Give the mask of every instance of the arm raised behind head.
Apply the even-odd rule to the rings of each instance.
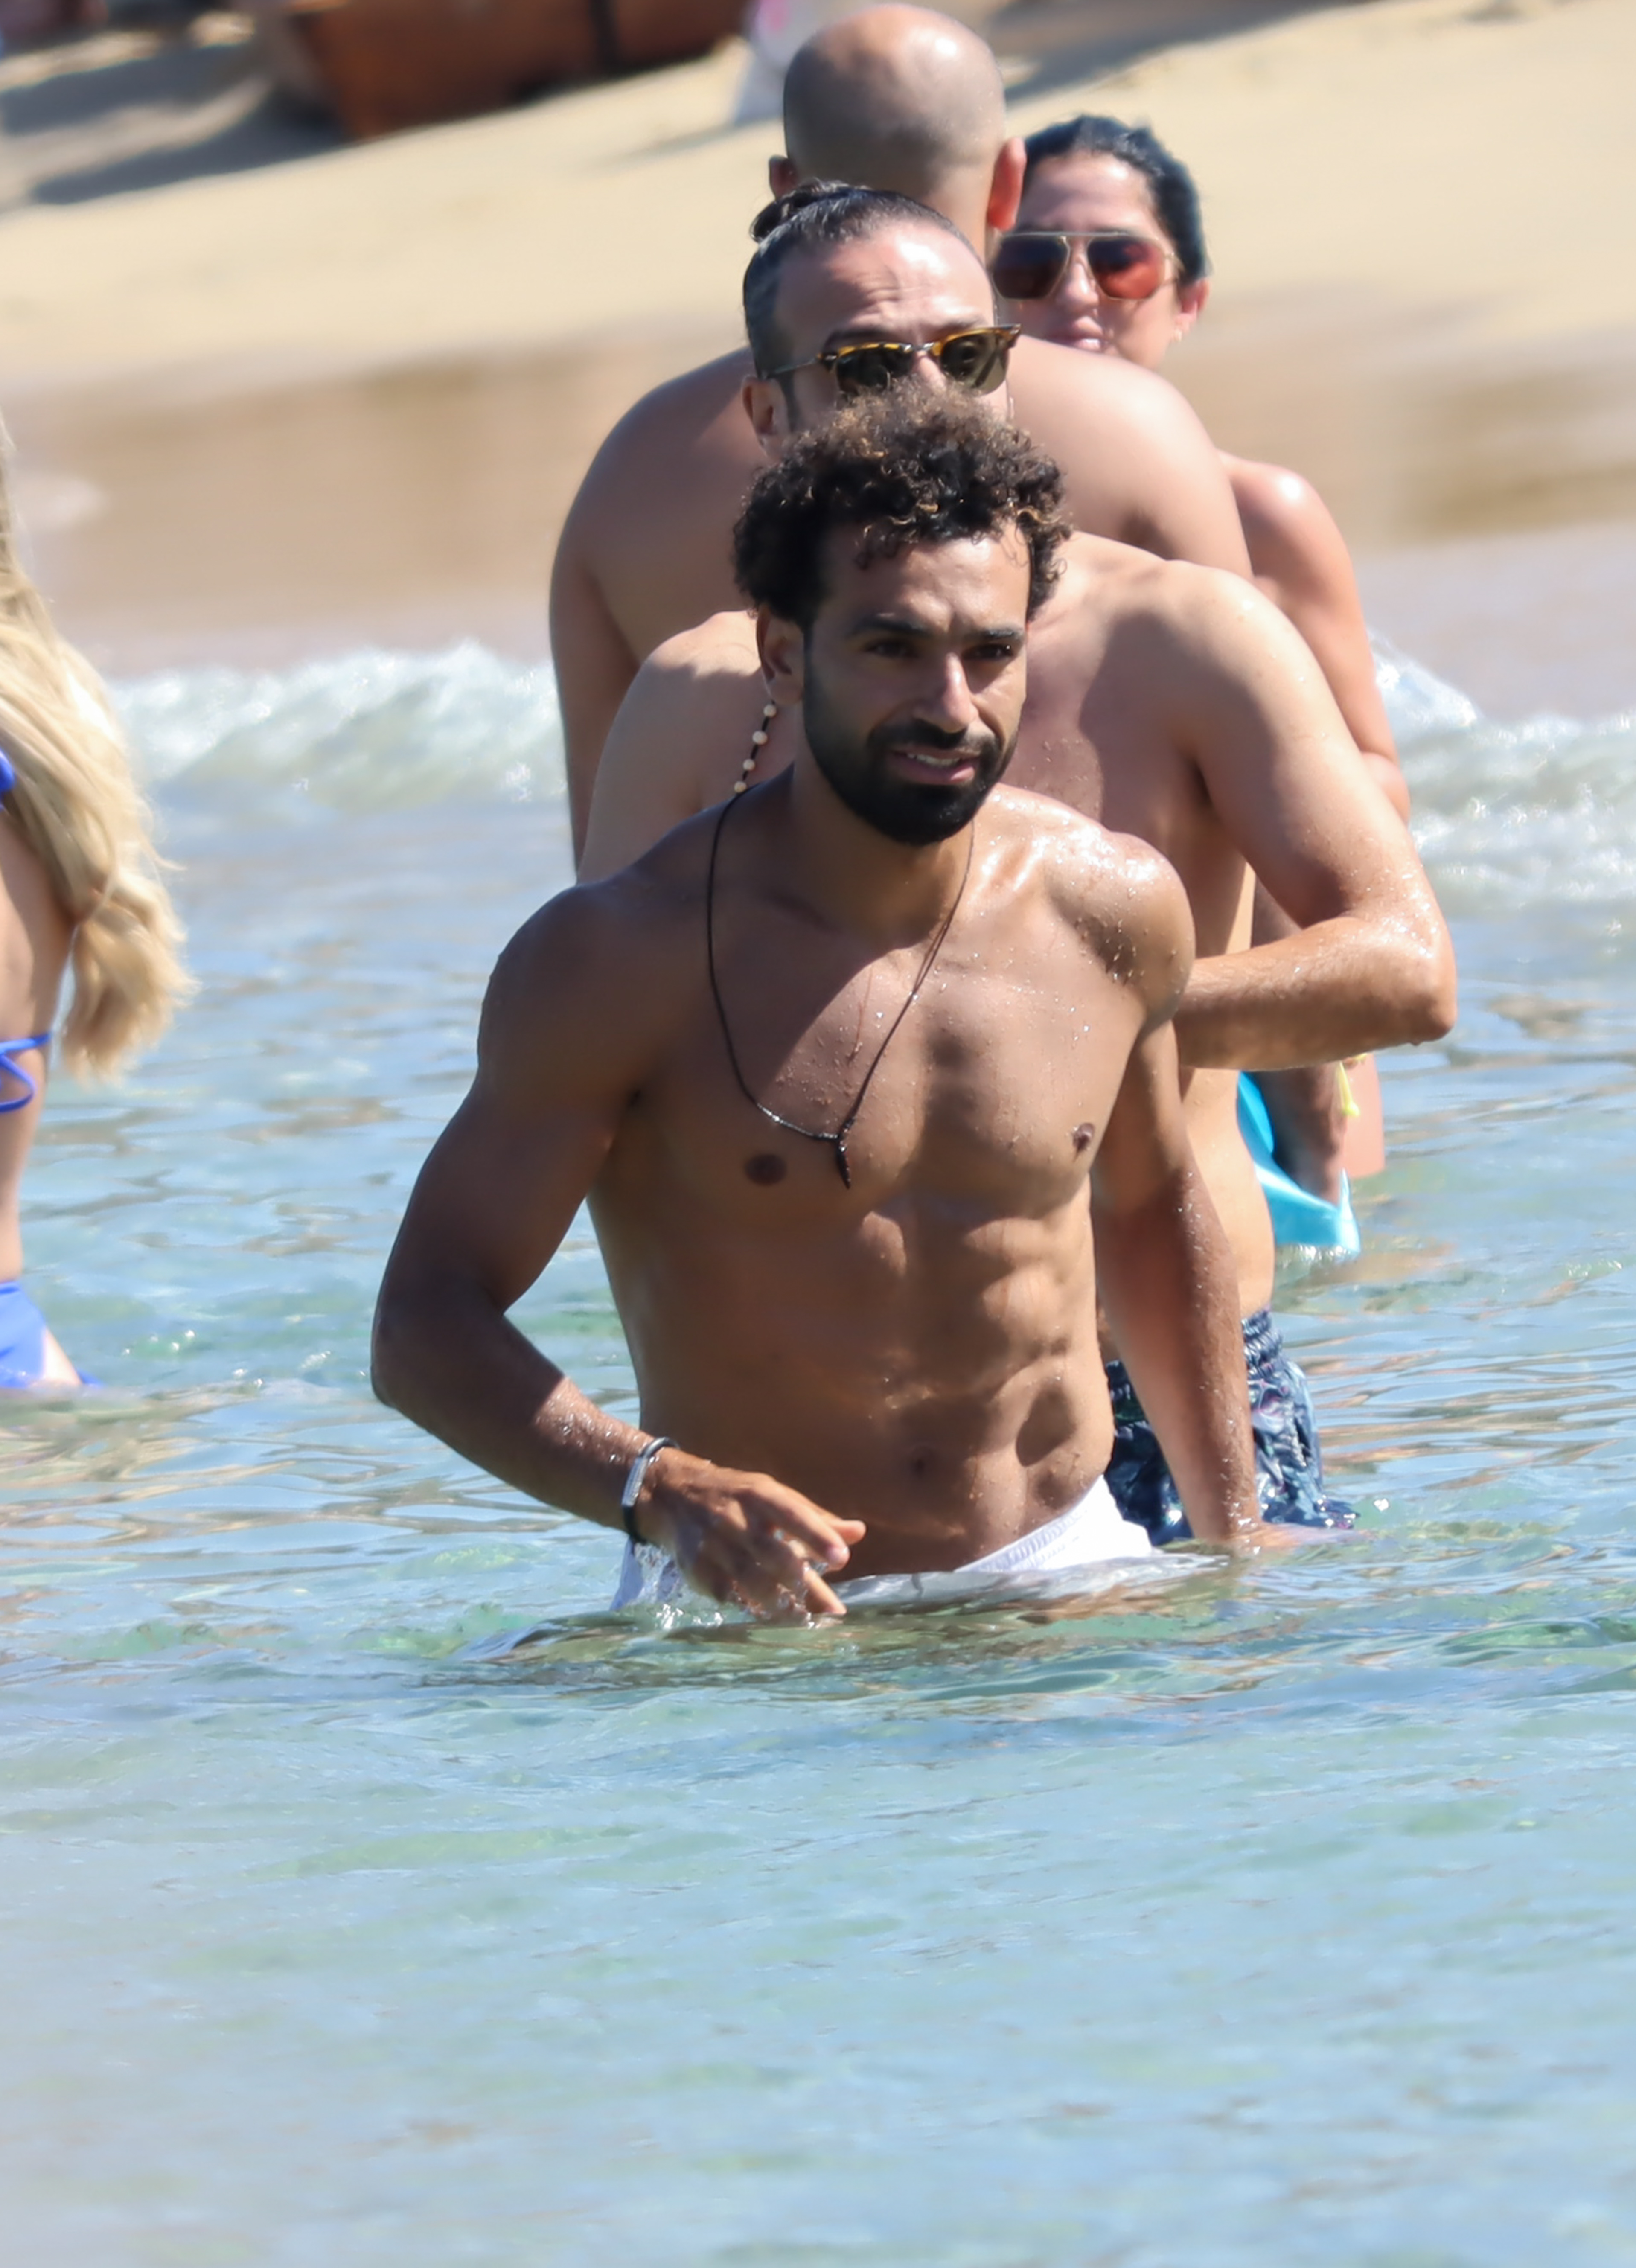
[[[1449,936],[1409,833],[1366,774],[1321,670],[1297,632],[1263,595],[1226,578],[1181,568],[1169,571],[1169,660],[1162,676],[1170,727],[1196,767],[1226,835],[1299,930],[1293,936],[1197,962],[1175,1022],[1183,1064],[1258,1070],[1331,1062],[1374,1049],[1441,1038],[1451,1027],[1456,1009],[1455,964]]]
[[[1226,1235],[1192,1155],[1183,1114],[1172,1017],[1183,994],[1192,953],[1192,929],[1185,896],[1173,871],[1145,845],[1115,836],[1131,864],[1130,980],[1146,1010],[1093,1167],[1092,1193],[1098,1294],[1118,1348],[1175,1478],[1192,1531],[1198,1540],[1252,1548],[1271,1539],[1259,1519],[1235,1268]]]

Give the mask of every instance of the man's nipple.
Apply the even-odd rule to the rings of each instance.
[[[1096,1130],[1093,1123],[1082,1123],[1073,1129],[1072,1138],[1073,1145],[1076,1154],[1081,1154],[1094,1143]]]
[[[746,1177],[755,1185],[766,1187],[776,1185],[785,1179],[788,1171],[786,1161],[778,1154],[763,1152],[753,1155],[745,1160],[743,1168]]]

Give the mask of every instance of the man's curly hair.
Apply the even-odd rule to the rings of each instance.
[[[1028,613],[1037,611],[1060,572],[1058,553],[1071,528],[1064,509],[1062,476],[1056,464],[1021,436],[962,394],[905,387],[845,409],[823,425],[792,438],[780,460],[758,476],[733,534],[734,568],[739,585],[751,603],[809,630],[824,600],[824,549],[832,530],[856,529],[859,563],[896,556],[910,547],[995,536],[1013,526],[1028,546],[1030,565]]]

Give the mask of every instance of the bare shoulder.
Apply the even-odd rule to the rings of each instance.
[[[1170,382],[1116,356],[1091,354],[1026,336],[1017,342],[1011,365],[1013,397],[1020,423],[1028,429],[1031,414],[1042,409],[1053,412],[1078,406],[1094,408],[1099,418],[1124,418],[1131,421],[1162,420],[1179,411],[1192,414]]]
[[[613,1056],[637,1062],[674,1028],[688,986],[697,981],[691,957],[676,948],[696,928],[703,866],[697,846],[670,847],[668,839],[645,858],[600,881],[578,885],[552,898],[525,923],[504,949],[493,972],[483,1012],[479,1054],[486,1068],[503,1067],[511,1077],[554,1079],[565,1061],[601,1062]]]
[[[1138,546],[1106,535],[1076,531],[1062,547],[1060,575],[1045,605],[1053,621],[1076,604],[1094,604],[1102,620],[1161,613],[1168,593],[1183,587],[1171,578],[1191,571]]]
[[[1351,581],[1350,561],[1340,529],[1317,490],[1301,475],[1278,466],[1223,454],[1256,577],[1281,589],[1324,585],[1338,570]]]
[[[1134,546],[1102,537],[1076,536],[1066,549],[1064,574],[1047,604],[1052,622],[1062,622],[1075,604],[1093,605],[1112,645],[1121,634],[1135,642],[1146,665],[1161,657],[1172,667],[1191,657],[1208,666],[1234,654],[1241,657],[1268,639],[1279,654],[1290,649],[1291,634],[1277,607],[1247,578],[1223,569],[1161,557]]]
[[[749,367],[747,355],[741,349],[664,383],[642,396],[614,425],[594,456],[576,501],[576,511],[603,507],[617,497],[645,491],[646,482],[658,475],[674,479],[679,456],[708,442],[718,427],[726,440],[740,440],[738,455],[754,454],[754,443],[740,406],[740,394]],[[741,441],[735,428],[745,426]]]
[[[717,683],[737,687],[761,675],[754,621],[746,608],[719,611],[704,621],[663,641],[644,664],[640,675],[671,687],[683,683],[702,690]]]
[[[1152,846],[1134,836],[1112,832],[1057,801],[1026,791],[1001,789],[990,800],[1002,857],[1014,858],[1016,883],[1040,893],[1087,953],[1122,982],[1132,983],[1152,1006],[1168,1013],[1184,982],[1193,957],[1193,926],[1188,900],[1173,866]]]
[[[1154,561],[1118,577],[1119,611],[1126,624],[1145,626],[1163,643],[1168,657],[1184,674],[1176,681],[1178,688],[1242,679],[1246,673],[1291,672],[1304,679],[1320,674],[1309,650],[1273,600],[1249,580],[1220,569],[1177,561]]]
[[[719,800],[723,792],[723,750],[741,754],[758,712],[763,686],[752,625],[747,615],[728,611],[665,640],[642,665],[622,703],[609,730],[593,792],[580,865],[581,878],[607,876],[637,858],[677,824]]]

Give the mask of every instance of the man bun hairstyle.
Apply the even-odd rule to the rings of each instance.
[[[848,241],[865,239],[895,226],[932,226],[964,245],[968,240],[943,215],[906,195],[830,181],[807,182],[766,205],[750,226],[757,246],[743,277],[743,306],[748,338],[757,375],[766,377],[786,362],[787,350],[775,314],[783,268],[792,257]]]
[[[1042,165],[1076,156],[1106,156],[1127,166],[1145,177],[1156,217],[1176,257],[1179,282],[1184,286],[1198,282],[1210,272],[1198,192],[1190,172],[1146,125],[1131,125],[1108,115],[1082,114],[1044,128],[1026,138],[1025,188]]]
[[[1028,546],[1030,566],[1028,614],[1037,611],[1059,573],[1058,554],[1071,527],[1064,509],[1062,475],[1050,459],[967,396],[908,387],[845,408],[827,423],[794,438],[779,460],[758,476],[733,534],[733,557],[738,585],[750,602],[809,630],[825,597],[823,552],[833,530],[855,530],[858,562],[896,556],[910,547],[999,536],[1014,528]]]

